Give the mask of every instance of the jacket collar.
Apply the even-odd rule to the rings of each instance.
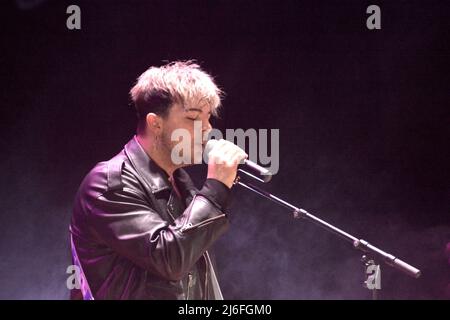
[[[124,147],[125,152],[131,163],[135,169],[139,174],[147,183],[150,187],[153,194],[164,190],[171,189],[171,184],[168,179],[168,175],[150,158],[139,143],[135,135]]]

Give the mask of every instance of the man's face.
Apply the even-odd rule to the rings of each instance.
[[[186,157],[182,148],[180,156],[187,160],[185,164],[191,164],[198,163],[202,158],[203,149],[206,142],[204,139],[211,130],[212,127],[209,121],[211,116],[210,106],[206,103],[199,103],[195,105],[183,105],[176,103],[169,109],[169,113],[167,117],[163,119],[163,128],[161,136],[162,144],[164,152],[168,152],[171,157],[174,146],[179,145],[187,146],[190,150],[190,157]],[[175,133],[174,141],[172,141],[172,135],[176,129],[176,133],[180,132],[183,133],[182,137]]]

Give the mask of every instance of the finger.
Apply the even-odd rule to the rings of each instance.
[[[239,163],[237,164],[243,163],[243,159],[245,159],[246,155],[246,154],[242,149],[238,148],[234,148],[232,152],[230,154],[231,161],[234,163],[235,162]]]
[[[212,161],[216,163],[216,164],[220,164],[223,163],[222,156],[223,152],[222,150],[226,144],[224,139],[220,139],[213,147],[210,152],[209,155],[209,162]]]
[[[231,145],[234,145],[229,142],[229,141],[221,139],[217,144],[217,148],[215,149],[214,150],[214,155],[217,161],[222,164],[224,163],[228,163],[231,159],[232,151]]]

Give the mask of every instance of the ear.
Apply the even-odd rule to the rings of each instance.
[[[162,129],[162,118],[154,113],[148,113],[146,117],[147,130],[152,133],[155,134],[159,134]]]

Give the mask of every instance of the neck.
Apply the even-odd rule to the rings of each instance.
[[[170,152],[167,150],[163,150],[163,148],[157,147],[153,138],[154,137],[137,135],[137,139],[139,143],[144,150],[147,154],[161,169],[165,171],[170,178],[172,178],[173,172],[179,167],[172,163],[170,156]]]

